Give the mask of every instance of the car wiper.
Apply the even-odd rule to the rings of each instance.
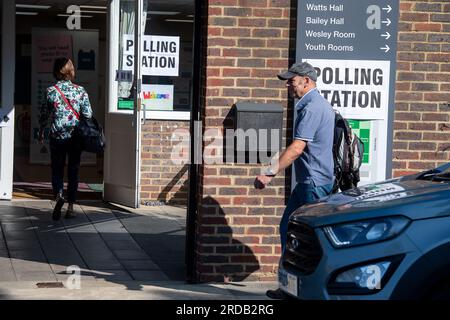
[[[418,180],[427,180],[431,178],[432,178],[438,174],[442,173],[441,172],[440,170],[432,169],[430,170],[429,170],[419,174],[418,175],[415,179]]]
[[[432,181],[445,181],[450,180],[450,172],[442,172],[444,173],[439,173],[433,176]]]

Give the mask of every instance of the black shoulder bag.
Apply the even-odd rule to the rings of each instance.
[[[78,125],[75,128],[75,136],[78,145],[81,150],[92,153],[101,154],[104,152],[105,144],[105,138],[104,134],[103,129],[98,122],[94,117],[88,118],[82,116],[72,107],[70,103],[62,92],[56,84],[55,87],[60,94],[64,101],[71,110],[75,116],[79,121]]]

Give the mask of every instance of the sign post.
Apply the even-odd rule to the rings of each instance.
[[[361,169],[361,184],[387,179],[392,173],[392,152],[396,62],[397,29],[399,10],[399,0],[379,0],[375,2],[367,0],[309,0],[299,0],[298,5],[296,61],[306,61],[315,67],[318,72],[317,86],[323,96],[329,101],[331,105],[353,124],[358,126],[357,131],[364,127],[365,160]]]

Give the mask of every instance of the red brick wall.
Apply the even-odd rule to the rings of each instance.
[[[290,38],[294,34],[290,28],[291,0],[209,0],[207,24],[205,20],[207,53],[204,61],[205,75],[204,99],[202,111],[204,130],[215,128],[219,131],[223,131],[224,121],[234,103],[241,101],[280,103],[285,107],[284,122],[284,129],[291,123],[287,116],[287,93],[283,84],[275,75],[289,66]],[[276,178],[272,186],[263,191],[256,191],[253,187],[254,178],[260,171],[261,165],[239,164],[221,164],[205,165],[201,165],[197,229],[198,260],[197,269],[199,281],[256,280],[274,280],[276,267],[280,253],[278,226],[285,205],[286,193],[285,185],[289,183],[282,174]]]
[[[180,144],[180,140],[173,136],[174,130],[189,130],[189,121],[171,121],[147,120],[142,130],[141,174],[141,202],[144,204],[152,204],[160,202],[175,205],[187,205],[187,200],[188,176],[187,165],[177,165],[172,161],[171,156],[175,146]]]
[[[420,171],[450,161],[450,3],[446,1],[401,1],[398,45],[396,102],[393,163],[393,175],[397,176]]]
[[[297,0],[209,0],[204,19],[202,40],[203,44],[201,112],[203,129],[223,130],[224,122],[236,101],[269,102],[281,103],[285,109],[284,118],[284,128],[290,128],[292,123],[284,84],[276,79],[276,74],[288,67],[295,47],[295,17]],[[263,191],[254,190],[253,181],[262,165],[236,164],[201,164],[198,189],[194,191],[198,194],[197,237],[197,279],[201,281],[252,280],[274,280],[280,251],[278,232],[278,226],[289,192],[289,173],[277,177],[272,186]],[[398,56],[397,69],[393,172],[395,176],[420,171],[450,160],[450,4],[446,1],[402,1],[398,39]],[[175,126],[188,128],[188,122],[150,121],[143,127],[142,184],[142,199],[178,201],[186,198],[186,167],[173,165],[170,160],[170,150],[177,141],[170,141]],[[284,131],[284,138],[291,133]]]

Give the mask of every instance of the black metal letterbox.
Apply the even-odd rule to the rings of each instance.
[[[235,113],[234,126],[236,141],[235,151],[240,152],[263,152],[276,153],[281,149],[283,121],[283,109],[280,104],[262,103],[239,102],[235,104]]]

